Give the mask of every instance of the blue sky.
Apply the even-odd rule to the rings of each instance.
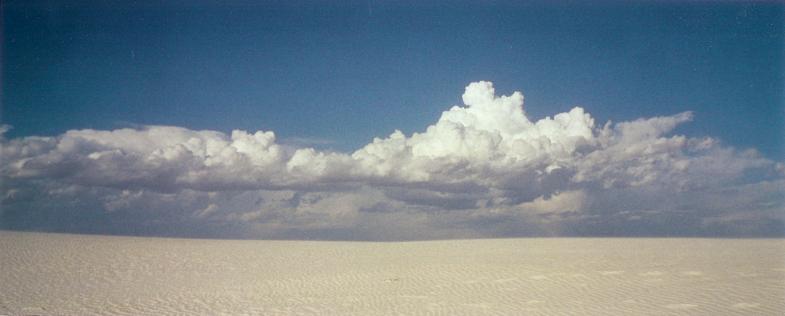
[[[318,3],[312,2],[221,5],[209,3],[172,2],[166,5],[123,1],[70,4],[64,1],[5,1],[4,5],[3,92],[2,121],[14,127],[9,136],[55,135],[74,128],[110,129],[127,126],[157,124],[226,131],[236,128],[274,130],[282,139],[301,137],[333,141],[332,148],[343,151],[355,150],[377,136],[385,136],[397,128],[407,132],[421,131],[446,108],[460,101],[456,93],[471,81],[490,80],[505,94],[519,88],[527,98],[526,110],[535,119],[582,105],[601,121],[618,121],[691,110],[697,115],[694,122],[682,128],[690,135],[713,135],[735,146],[756,148],[770,157],[783,157],[784,109],[783,82],[783,5],[767,3],[595,3],[590,5],[498,3],[479,5],[468,2],[426,4],[375,2]]]
[[[503,2],[347,2],[165,1],[10,1],[2,2],[2,104],[0,118],[0,229],[193,237],[383,240],[531,236],[785,236],[785,221],[785,4],[772,2]]]

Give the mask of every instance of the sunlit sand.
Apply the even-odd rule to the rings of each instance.
[[[659,315],[678,314],[701,315],[781,315],[785,310],[785,239],[508,239],[393,242],[257,241],[146,238],[0,232],[0,315],[151,315],[174,314],[231,315],[397,315],[402,314],[469,315]]]

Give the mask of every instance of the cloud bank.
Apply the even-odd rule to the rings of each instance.
[[[467,86],[462,98],[464,104],[453,106],[423,132],[407,135],[397,130],[385,138],[378,138],[352,153],[330,152],[278,143],[272,131],[249,132],[236,130],[229,134],[158,125],[109,131],[72,130],[55,137],[0,138],[0,163],[1,191],[0,228],[79,232],[245,238],[403,239],[519,236],[652,236],[677,235],[700,236],[761,236],[782,235],[785,228],[785,165],[763,157],[753,150],[737,150],[711,138],[692,138],[671,134],[676,127],[693,119],[692,112],[600,125],[581,107],[533,122],[525,114],[521,92],[497,97],[491,82],[475,82]]]

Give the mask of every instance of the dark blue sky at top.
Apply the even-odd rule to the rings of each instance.
[[[21,1],[3,0],[2,57],[2,123],[14,126],[9,136],[56,135],[70,129],[107,129],[150,124],[227,131],[234,129],[275,131],[281,140],[303,137],[333,141],[327,147],[343,151],[354,150],[378,136],[386,136],[397,128],[409,133],[423,130],[453,104],[459,104],[463,89],[470,81],[493,80],[499,95],[522,89],[530,119],[537,119],[583,105],[600,123],[694,111],[696,120],[678,131],[693,136],[715,136],[738,148],[756,148],[778,161],[785,155],[784,35],[785,5],[774,3],[651,2],[647,3],[539,4],[453,2],[431,4],[371,2],[238,3],[224,4],[184,1]]]

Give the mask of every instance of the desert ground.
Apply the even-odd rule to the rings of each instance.
[[[780,315],[785,314],[785,239],[721,239],[555,238],[491,239],[398,242],[353,242],[177,239],[78,235],[0,231],[0,314],[5,315],[423,315]]]

